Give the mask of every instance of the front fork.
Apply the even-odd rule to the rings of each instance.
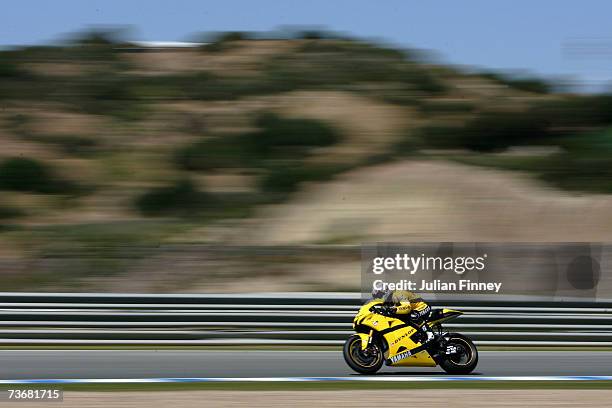
[[[362,333],[358,333],[356,334],[360,337],[361,343],[361,349],[362,351],[367,349],[371,343],[373,338],[373,330],[371,330],[369,334]]]

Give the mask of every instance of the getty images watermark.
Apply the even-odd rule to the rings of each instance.
[[[417,256],[412,256],[407,253],[397,253],[393,256],[377,256],[372,259],[372,274],[381,275],[385,273],[396,272],[407,274],[412,277],[418,272],[435,272],[450,271],[458,275],[462,275],[467,271],[483,271],[486,267],[487,254],[485,253],[480,256],[427,256],[423,253]],[[502,286],[502,282],[475,282],[469,279],[459,279],[455,281],[445,281],[441,279],[421,279],[417,280],[409,279],[403,279],[393,282],[388,282],[382,279],[375,279],[372,285],[373,289],[382,290],[439,291],[493,291],[498,294]]]
[[[362,292],[366,297],[374,290],[407,290],[422,293],[447,293],[472,295],[497,294],[548,297],[603,297],[612,299],[612,286],[607,273],[608,258],[612,259],[612,251],[610,245],[587,243],[544,243],[522,244],[478,243],[432,243],[410,244],[377,243],[362,245]]]

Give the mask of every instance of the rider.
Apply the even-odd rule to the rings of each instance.
[[[419,296],[409,291],[394,291],[388,290],[384,291],[375,289],[372,293],[372,299],[382,299],[388,310],[399,318],[408,317],[411,322],[417,324],[422,323],[421,328],[427,335],[427,339],[422,342],[422,344],[428,343],[435,338],[433,332],[426,322],[427,317],[431,314],[431,307]]]

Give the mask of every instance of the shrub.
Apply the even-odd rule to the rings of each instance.
[[[457,133],[457,137],[453,140],[448,139],[456,146],[478,151],[495,151],[518,145],[561,143],[568,138],[572,139],[578,137],[577,141],[581,144],[587,143],[587,139],[583,137],[584,128],[599,128],[612,124],[612,95],[596,95],[594,96],[583,96],[551,102],[535,106],[524,112],[485,112],[469,122]]]
[[[402,69],[397,75],[397,80],[403,83],[410,84],[413,88],[421,91],[427,94],[438,95],[447,91],[448,87],[439,79],[434,75],[420,67],[410,66]]]
[[[24,215],[25,214],[22,210],[18,208],[1,205],[0,206],[0,220],[9,219],[20,217]]]
[[[493,151],[505,149],[510,146],[528,144],[535,144],[542,143],[546,137],[550,135],[547,130],[548,123],[542,120],[539,116],[526,113],[520,113],[490,112],[480,116],[467,124],[460,134],[462,146],[472,150],[483,151]]]
[[[607,130],[585,134],[574,135],[561,141],[563,151],[541,162],[539,171],[541,178],[564,189],[598,192],[603,193],[612,193],[612,128]]]
[[[527,92],[545,94],[551,92],[553,86],[548,82],[539,78],[527,76],[512,76],[494,72],[485,72],[480,74],[481,76],[492,80],[498,82],[511,88]]]
[[[445,101],[434,100],[430,101],[424,101],[418,104],[419,109],[426,114],[455,114],[462,113],[460,114],[470,113],[476,110],[477,106],[473,103],[469,101]]]
[[[2,61],[2,56],[0,56],[0,79],[18,79],[27,78],[28,73],[17,64],[9,61]]]
[[[18,158],[11,158],[7,159],[0,164],[0,188],[5,190],[24,191],[47,193],[57,193],[69,190],[69,184],[54,177],[50,169],[44,164],[33,159],[20,157]]]
[[[528,92],[545,94],[551,92],[552,88],[550,84],[542,80],[534,78],[520,78],[518,79],[511,79],[506,81],[506,84],[511,87],[520,90]]]
[[[155,188],[145,193],[136,199],[135,204],[139,211],[146,216],[158,216],[162,215],[177,216],[188,216],[197,215],[209,201],[208,195],[197,190],[194,184],[189,179],[183,179],[177,181],[173,184],[167,186]]]
[[[73,102],[79,110],[89,113],[103,115],[108,115],[127,120],[138,119],[142,116],[143,106],[143,102],[135,87],[135,82],[130,78],[112,74],[96,74],[83,78],[83,80],[77,83],[74,92],[75,99]]]
[[[245,151],[245,147],[240,138],[236,137],[225,137],[199,141],[190,145],[180,148],[175,155],[175,161],[178,167],[186,170],[195,171],[210,170],[220,168],[233,168],[246,167],[250,164],[248,155]]]
[[[12,158],[4,161],[0,166],[0,187],[11,190],[24,191],[36,191],[44,187],[50,178],[47,167],[33,159],[21,158]]]
[[[406,146],[403,146],[408,152],[412,152],[416,142],[407,142],[415,139],[425,147],[444,149],[462,148],[462,142],[460,138],[461,128],[456,126],[451,126],[433,125],[421,128],[414,136],[410,134],[406,136]]]
[[[542,120],[547,122],[557,127],[572,128],[582,128],[590,126],[606,126],[612,123],[612,94],[603,94],[601,95],[575,96],[570,98],[541,104],[533,108],[532,112],[540,116]]]
[[[463,126],[431,126],[421,129],[420,137],[425,146],[436,148],[459,148],[484,152],[499,151],[511,146],[534,144],[549,144],[555,134],[549,130],[550,123],[540,116],[530,112],[486,112],[475,118]]]
[[[206,41],[204,45],[200,48],[209,52],[222,52],[230,50],[236,47],[235,42],[249,39],[252,36],[246,32],[237,32],[229,32],[213,35],[211,40]]]
[[[321,181],[329,179],[346,169],[345,167],[336,165],[327,166],[317,165],[312,165],[308,166],[301,163],[296,163],[290,162],[279,165],[275,165],[268,168],[268,172],[261,180],[260,187],[264,192],[275,193],[290,193],[295,191],[299,188],[299,183],[310,181]]]
[[[402,75],[404,54],[394,50],[385,49],[354,42],[313,41],[303,45],[298,53],[281,55],[269,59],[264,68],[266,75],[273,81],[280,83],[287,89],[332,87],[342,85],[350,85],[360,82],[383,82],[396,81]]]
[[[249,39],[251,35],[250,34],[246,32],[236,31],[229,31],[231,32],[226,32],[219,35],[216,39],[217,42],[227,42],[236,41],[247,40]]]
[[[259,117],[257,121],[257,125],[261,130],[248,135],[245,138],[253,154],[266,156],[275,153],[276,149],[289,148],[297,149],[301,152],[305,149],[320,146],[328,146],[337,143],[340,139],[338,134],[331,127],[320,121],[309,119],[291,119],[283,118],[271,113],[266,113]]]
[[[274,114],[269,113],[261,115],[256,121],[259,130],[232,137],[219,137],[200,141],[177,150],[175,161],[180,168],[187,170],[210,170],[220,168],[261,167],[266,159],[290,159],[307,154],[309,149],[320,146],[326,146],[336,143],[339,139],[338,133],[329,126],[317,120],[305,119],[287,119],[279,117]]]

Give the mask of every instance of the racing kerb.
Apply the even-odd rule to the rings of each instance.
[[[95,345],[99,344],[170,345],[340,345],[352,332],[352,320],[361,302],[359,293],[300,293],[169,295],[145,294],[41,293],[0,293],[0,345]],[[467,299],[457,297],[439,298],[431,301],[432,307],[448,307],[463,310],[466,314],[444,325],[450,331],[458,331],[471,337],[479,345],[508,346],[612,346],[612,301],[591,302],[578,299],[559,299],[552,301],[543,299],[496,296]]]

